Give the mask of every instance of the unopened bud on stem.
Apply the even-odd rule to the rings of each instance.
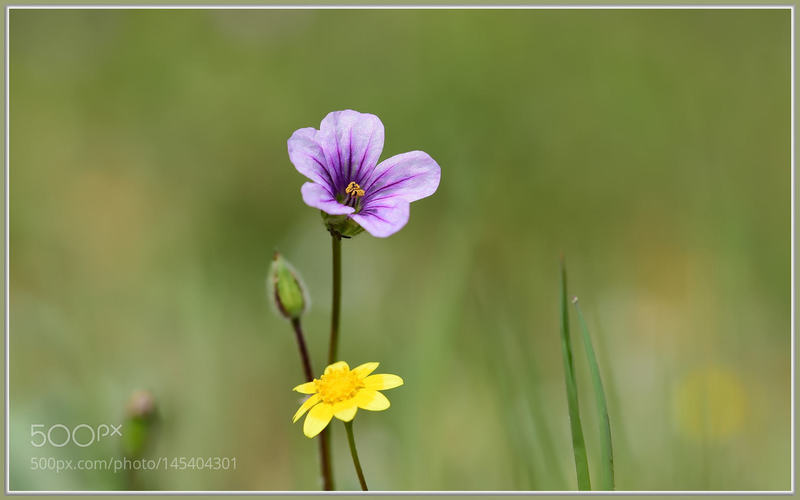
[[[146,390],[138,390],[133,393],[126,406],[126,413],[129,418],[137,418],[148,419],[154,415],[155,409],[155,401],[152,393]]]
[[[268,291],[279,313],[286,319],[297,319],[307,310],[309,302],[302,279],[290,263],[277,252],[275,252],[269,274],[268,281]]]
[[[146,390],[138,390],[132,394],[126,406],[126,414],[122,444],[124,453],[128,457],[141,457],[152,438],[153,431],[157,420],[157,413],[155,399],[152,393]]]

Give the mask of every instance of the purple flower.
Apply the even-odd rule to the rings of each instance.
[[[441,173],[439,165],[427,154],[421,151],[414,151],[397,155],[378,163],[384,144],[384,128],[378,116],[349,110],[330,112],[322,121],[319,130],[310,127],[296,130],[288,141],[289,158],[297,170],[312,181],[304,184],[301,189],[303,199],[306,204],[345,221],[351,220],[375,237],[386,237],[400,230],[408,222],[410,202],[432,195],[438,187]]]

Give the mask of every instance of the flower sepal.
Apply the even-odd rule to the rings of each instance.
[[[328,231],[343,238],[351,238],[363,232],[364,230],[360,225],[351,218],[346,215],[331,215],[321,210],[323,221]]]

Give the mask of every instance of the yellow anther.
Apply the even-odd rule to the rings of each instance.
[[[345,193],[352,197],[357,198],[363,197],[365,195],[365,191],[361,188],[359,184],[355,182],[350,182],[346,188]]]

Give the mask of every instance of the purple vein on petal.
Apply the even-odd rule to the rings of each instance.
[[[370,135],[359,165],[356,175],[354,180],[359,184],[362,184],[362,179],[360,178],[362,173],[363,165],[367,154],[368,154],[375,132],[373,131]]]
[[[386,185],[382,186],[375,191],[371,193],[371,197],[389,188],[398,184],[412,179],[421,175],[419,174],[415,174],[398,180]]]
[[[389,209],[396,208],[393,206],[380,205],[374,206],[370,205],[368,208],[364,209],[359,213],[364,214],[373,214],[374,210],[381,209]]]
[[[331,187],[334,187],[334,183],[331,174],[328,170],[326,166],[321,162],[315,156],[308,153],[305,153],[308,157],[316,162],[321,168],[328,178]]]
[[[340,184],[341,184],[345,183],[341,176],[342,175],[344,174],[343,169],[342,161],[340,144],[339,143],[338,136],[335,140],[337,151],[337,157],[339,162],[338,167],[339,165],[338,171],[340,175],[339,180],[340,180]],[[335,187],[337,191],[341,188],[341,186],[337,186]]]
[[[359,215],[364,215],[376,218],[377,219],[388,224],[390,223],[388,220],[378,215],[374,212],[366,212],[366,214],[363,210]]]
[[[398,164],[395,164],[385,170],[375,179],[370,183],[369,187],[365,187],[367,188],[361,187],[368,193],[371,188],[371,187],[375,185],[377,182],[379,180],[384,176],[393,168]]]
[[[349,134],[348,155],[348,177],[347,181],[349,182],[353,180],[352,175],[352,150],[353,152],[352,143],[352,125],[349,130]]]
[[[369,203],[372,203],[389,199],[395,198],[398,196],[395,194],[388,194],[388,195],[376,198],[372,197],[368,198]]]

